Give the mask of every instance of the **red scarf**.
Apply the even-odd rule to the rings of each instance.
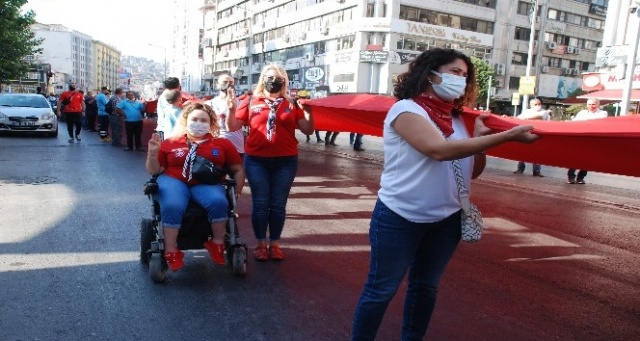
[[[420,95],[412,99],[412,100],[422,107],[427,113],[431,119],[447,138],[454,132],[452,125],[452,115],[451,113],[454,107],[454,103],[445,102],[434,96],[424,95]]]

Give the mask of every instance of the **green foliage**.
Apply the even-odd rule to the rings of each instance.
[[[486,102],[488,91],[488,86],[489,78],[492,77],[492,81],[491,83],[492,87],[496,87],[499,84],[496,76],[494,68],[483,60],[472,56],[471,59],[473,63],[476,70],[476,79],[478,87],[478,94],[477,99],[480,104],[484,106]]]
[[[35,38],[35,34],[30,30],[30,26],[35,23],[35,14],[31,11],[25,13],[21,13],[21,8],[28,0],[2,0],[0,6],[0,84],[6,83],[6,81],[22,77],[28,70],[31,63],[27,58],[41,51],[39,47],[41,40]]]

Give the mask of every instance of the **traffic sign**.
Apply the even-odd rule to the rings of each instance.
[[[535,89],[536,77],[534,76],[522,76],[520,77],[518,93],[524,95],[534,95],[535,93]]]
[[[512,95],[512,105],[516,106],[520,105],[520,94],[518,92],[514,92]]]

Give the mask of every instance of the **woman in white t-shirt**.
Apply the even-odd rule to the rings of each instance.
[[[539,137],[530,132],[532,125],[518,126],[495,135],[482,121],[489,115],[482,115],[476,119],[473,133],[467,131],[459,115],[464,105],[475,106],[476,88],[475,68],[468,56],[451,49],[432,49],[424,52],[411,62],[407,72],[399,76],[393,94],[398,100],[388,112],[383,129],[384,167],[381,177],[381,187],[370,224],[370,237],[371,249],[369,273],[355,313],[352,340],[374,340],[388,304],[393,297],[407,271],[409,283],[405,300],[402,340],[421,340],[426,332],[435,303],[438,283],[461,238],[461,204],[450,160],[460,160],[464,181],[468,189],[472,178],[478,177],[486,165],[484,150],[508,141],[531,143]]]

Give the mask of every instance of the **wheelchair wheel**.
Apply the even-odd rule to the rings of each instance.
[[[241,246],[234,247],[232,259],[233,273],[240,276],[246,274],[247,264],[247,251],[245,247]]]
[[[167,270],[167,266],[165,261],[160,253],[151,253],[149,264],[149,275],[151,279],[155,282],[160,283],[165,281],[166,277]]]
[[[149,265],[150,255],[149,251],[151,246],[150,245],[155,239],[155,234],[153,226],[153,221],[150,219],[142,219],[140,227],[140,260],[142,264]]]

